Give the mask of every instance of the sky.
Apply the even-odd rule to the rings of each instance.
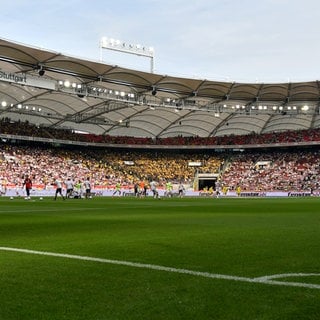
[[[150,59],[106,50],[99,51],[99,42],[102,37],[118,39],[126,43],[137,44],[155,48],[154,73],[186,78],[204,79],[216,81],[229,81],[257,83],[281,83],[320,80],[320,0],[134,0],[10,0],[0,0],[1,7],[0,34],[1,38],[85,59],[99,61],[101,57],[104,63],[150,72]]]

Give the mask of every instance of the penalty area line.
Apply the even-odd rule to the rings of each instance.
[[[50,252],[8,247],[0,247],[0,250],[3,251],[23,253],[37,255],[56,257],[70,259],[103,263],[108,264],[127,266],[137,268],[142,268],[146,269],[176,273],[215,279],[227,280],[271,285],[286,286],[302,287],[314,289],[320,289],[320,284],[315,284],[299,282],[295,282],[275,281],[271,279],[279,279],[281,275],[266,276],[262,277],[255,278],[251,278],[235,276],[196,271],[186,269],[182,269],[157,265],[132,262],[128,261],[116,260],[84,256],[68,254]],[[310,274],[304,274],[301,273],[293,275],[306,276]],[[291,274],[284,274],[285,276],[289,276]],[[316,275],[320,276],[320,274],[311,274]]]

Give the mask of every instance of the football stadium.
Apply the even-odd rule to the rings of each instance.
[[[79,58],[0,38],[0,175],[1,183],[0,212],[0,255],[1,297],[0,320],[71,319],[320,319],[320,216],[319,211],[320,81],[277,83],[249,83],[200,80],[146,72]]]

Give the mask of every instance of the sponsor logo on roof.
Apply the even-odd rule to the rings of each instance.
[[[27,74],[19,74],[21,75],[14,73],[9,73],[2,71],[0,71],[0,79],[9,81],[13,81],[13,82],[17,83],[21,82],[26,83],[27,80],[26,75]]]

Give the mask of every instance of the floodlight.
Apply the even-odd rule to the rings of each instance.
[[[69,88],[71,84],[70,85],[70,81],[66,80],[64,83],[64,86],[67,88]]]
[[[190,96],[192,97],[197,96],[197,91],[193,91]]]
[[[42,66],[38,72],[39,76],[43,76],[45,74],[45,70],[43,68]]]
[[[150,58],[151,60],[150,68],[152,74],[154,71],[154,48],[152,47],[146,47],[139,44],[128,44],[125,42],[118,40],[112,38],[102,37],[100,41],[100,59],[102,62],[102,49],[107,49],[121,52]]]

